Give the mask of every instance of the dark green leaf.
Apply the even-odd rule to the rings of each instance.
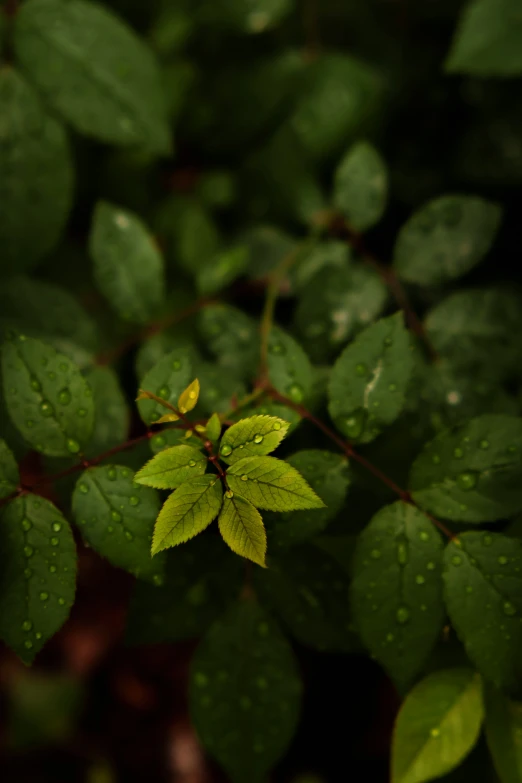
[[[221,507],[223,492],[221,482],[215,474],[208,474],[188,480],[169,496],[158,517],[154,531],[152,553],[156,554],[162,550],[183,543],[204,530],[217,516]]]
[[[88,442],[93,429],[94,419],[94,407],[91,389],[77,367],[65,356],[57,352],[50,346],[40,341],[20,335],[4,343],[2,349],[2,366],[5,400],[11,418],[25,439],[37,450],[49,456],[67,456],[78,454]]]
[[[227,249],[221,252],[216,256],[210,259],[206,265],[198,271],[197,278],[197,284],[199,292],[203,295],[208,295],[216,293],[227,287],[246,271],[248,263],[248,249],[242,245]]]
[[[66,620],[74,600],[76,576],[76,553],[72,534],[68,523],[52,503],[38,496],[27,494],[12,501],[3,509],[0,530],[0,557],[2,561],[0,572],[0,636],[20,657],[25,663],[31,663],[46,641],[56,633]]]
[[[227,471],[227,482],[231,490],[240,494],[258,508],[275,511],[288,511],[302,509],[324,508],[324,504],[296,469],[287,463],[272,457],[250,457],[240,460],[229,467]]]
[[[466,5],[456,32],[445,66],[447,72],[464,74],[483,77],[501,77],[520,76],[522,72],[522,22],[518,0],[470,0]]]
[[[151,392],[175,406],[181,393],[193,379],[192,361],[187,350],[183,349],[176,349],[160,359],[154,367],[147,372],[140,382],[140,389]],[[144,422],[149,425],[168,412],[164,407],[152,400],[145,400],[138,401],[138,410]]]
[[[288,423],[276,417],[256,415],[242,419],[237,423],[232,425],[225,433],[221,441],[219,457],[228,463],[232,464],[246,457],[267,455],[276,449],[284,438],[288,430]]]
[[[235,0],[202,0],[198,12],[200,20],[209,25],[222,27],[250,34],[259,34],[273,27],[282,21],[292,10],[294,6],[294,0],[254,0],[245,6]]]
[[[413,506],[400,501],[384,507],[375,515],[359,537],[353,561],[352,603],[355,624],[363,642],[370,652],[384,667],[401,689],[411,684],[425,663],[441,632],[445,617],[441,577],[443,544],[440,534],[426,516]]]
[[[349,225],[357,231],[366,231],[380,221],[386,207],[388,188],[388,176],[385,162],[377,150],[369,142],[361,141],[354,145],[342,159],[337,168],[335,174],[334,204],[348,221]]]
[[[485,728],[488,745],[500,783],[519,783],[522,779],[522,750],[520,740],[522,733],[522,704],[508,699],[504,694],[488,685],[485,689],[485,707],[486,711]]]
[[[241,240],[249,249],[249,276],[256,280],[264,280],[272,273],[282,260],[296,249],[297,243],[291,236],[277,227],[261,223],[257,223],[241,234]]]
[[[126,637],[130,644],[151,644],[201,636],[214,621],[239,594],[244,569],[243,562],[229,551],[218,538],[201,535],[181,546],[167,553],[165,578],[161,586],[154,586],[145,582],[137,582],[132,595],[129,612]]]
[[[281,328],[274,326],[270,332],[268,346],[268,368],[270,380],[273,386],[282,394],[289,397],[295,403],[302,403],[310,392],[312,384],[312,368],[308,357],[300,345],[287,333]]]
[[[424,509],[438,516],[457,521],[476,522],[494,521],[522,510],[522,487],[520,481],[520,474],[522,455],[522,419],[513,417],[497,415],[482,415],[463,425],[443,432],[426,445],[412,466],[410,477],[410,488],[415,501]]]
[[[264,567],[267,543],[265,530],[262,517],[255,507],[247,500],[240,495],[231,491],[226,491],[223,503],[218,519],[219,529],[224,540],[232,551]]]
[[[152,558],[150,552],[153,527],[160,508],[160,501],[155,490],[135,485],[131,468],[114,465],[108,466],[90,468],[83,473],[77,483],[72,497],[73,511],[83,537],[97,552],[105,557],[113,564],[147,580],[155,580],[161,577],[164,564],[164,558]]]
[[[295,545],[323,531],[331,520],[338,514],[343,505],[350,482],[348,460],[342,455],[316,449],[298,451],[287,459],[287,463],[293,466],[304,478],[325,504],[325,508],[319,509],[294,511],[281,514],[266,514],[265,521],[268,533],[269,551]]]
[[[203,309],[199,316],[199,327],[202,338],[221,368],[239,377],[250,379],[254,377],[256,366],[259,360],[259,338],[257,325],[251,318],[241,311],[228,305],[214,304]]]
[[[521,658],[522,636],[521,614],[522,610],[522,544],[518,541],[496,533],[465,532],[448,545],[444,554],[444,583],[445,601],[451,621],[470,658],[485,677],[499,687],[512,687],[519,683],[522,672]]]
[[[184,202],[175,201],[167,203],[162,218],[162,223],[166,223],[164,232],[171,241],[176,258],[183,269],[191,275],[195,274],[206,266],[218,251],[220,243],[219,233],[210,213],[196,200],[188,200]]]
[[[55,247],[62,233],[72,202],[74,174],[68,142],[64,129],[54,118],[46,113],[33,89],[13,67],[3,67],[0,73],[0,111],[3,121],[0,145],[0,200],[3,205],[0,221],[0,242],[2,249],[2,261],[0,274],[19,273],[34,266]]]
[[[472,669],[443,669],[430,675],[423,680],[409,693],[400,710],[396,722],[392,748],[392,783],[422,783],[445,775],[459,764],[468,754],[478,740],[483,718],[482,690],[479,676]]]
[[[15,32],[15,51],[21,66],[52,106],[81,133],[108,143],[123,145],[142,145],[161,154],[170,152],[170,137],[159,69],[152,53],[126,24],[101,5],[83,0],[30,0],[24,3],[16,17]]]
[[[194,374],[197,374],[201,384],[201,392],[199,401],[198,412],[205,416],[214,411],[225,413],[234,407],[234,400],[240,398],[246,394],[246,390],[240,379],[231,372],[225,372],[213,363],[197,361],[194,365]]]
[[[331,373],[329,389],[329,411],[339,430],[351,440],[363,443],[371,442],[384,427],[393,423],[404,409],[406,392],[414,366],[410,336],[404,325],[403,312],[399,312],[366,328],[343,352],[335,364]]]
[[[353,263],[353,250],[347,242],[333,240],[316,241],[300,255],[297,262],[290,271],[290,277],[295,288],[300,291],[307,286],[318,273],[325,275],[333,269],[342,269]],[[287,251],[281,254],[279,261],[295,247],[295,243],[290,243]]]
[[[290,647],[273,621],[254,601],[241,601],[235,605],[219,620],[214,624],[199,646],[192,662],[190,682],[190,710],[193,723],[204,746],[223,766],[233,783],[263,783],[268,771],[284,752],[294,733],[299,715],[301,686],[297,665]]]
[[[15,491],[19,483],[20,479],[17,463],[13,454],[4,440],[0,439],[0,499],[7,497]]]
[[[177,445],[170,448],[162,450],[142,468],[136,474],[134,478],[135,482],[159,489],[175,489],[192,477],[204,474],[207,466],[207,457],[191,445]]]
[[[319,650],[351,651],[358,645],[350,614],[349,585],[348,574],[333,557],[311,545],[304,545],[276,558],[270,558],[268,569],[255,572],[255,587],[263,604],[276,614],[299,642]]]
[[[492,245],[501,222],[501,210],[496,204],[476,197],[452,195],[441,197],[430,202],[414,213],[400,231],[394,250],[394,264],[397,274],[404,280],[421,285],[439,285],[443,282],[461,277],[473,268],[487,253]]]
[[[120,385],[118,377],[114,370],[110,367],[94,366],[84,373],[92,391],[95,409],[94,428],[86,453],[86,457],[95,457],[112,448],[125,442],[128,436],[130,416],[126,400]]]
[[[164,268],[163,260],[153,239],[142,222],[135,214],[104,202],[99,202],[94,214],[89,243],[91,256],[94,263],[94,271],[99,288],[122,319],[142,324],[152,320],[163,303],[164,293]]]
[[[194,357],[196,353],[191,336],[187,331],[173,329],[161,331],[142,343],[137,353],[135,365],[137,378],[141,378],[147,373],[163,358],[174,350],[179,350],[190,353]]]

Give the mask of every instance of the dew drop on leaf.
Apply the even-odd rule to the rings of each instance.
[[[34,551],[32,547],[28,545],[26,545],[23,550],[26,557],[30,557],[32,556]]]
[[[470,490],[474,488],[477,482],[477,477],[475,473],[471,472],[465,472],[458,475],[457,479],[457,483],[460,489],[465,490]]]
[[[381,551],[377,549],[373,549],[371,552],[371,557],[374,559],[379,559],[381,556]]]
[[[79,486],[79,490],[82,494],[86,494],[89,492],[89,488],[87,484],[83,483],[82,482]]]
[[[233,451],[232,447],[227,444],[226,444],[222,446],[221,450],[221,454],[226,457],[227,456],[229,456],[232,452]]]
[[[24,518],[21,523],[22,529],[27,532],[28,531],[32,528],[32,523],[26,518]]]
[[[48,600],[49,596],[50,595],[46,592],[40,592],[39,597],[41,601],[45,601]]]
[[[410,616],[410,612],[408,608],[404,607],[400,607],[397,611],[396,616],[397,621],[401,624],[405,624],[409,620]]]
[[[259,434],[256,434],[254,437],[254,443],[259,444],[263,442],[263,435]]]
[[[506,565],[508,562],[508,557],[504,556],[499,556],[498,559],[498,563],[501,565]]]
[[[462,563],[462,558],[458,555],[453,555],[451,559],[451,563],[455,566],[460,566]]]
[[[121,514],[120,513],[116,511],[112,511],[111,513],[111,517],[113,521],[118,522],[120,522],[122,518]]]
[[[503,609],[504,613],[508,616],[514,616],[517,612],[517,610],[513,603],[509,601],[505,601],[503,605]]]
[[[68,451],[74,454],[78,453],[80,450],[80,444],[75,440],[71,438],[67,440],[67,447]]]
[[[55,532],[60,532],[62,528],[62,524],[59,522],[54,522],[52,525],[52,530]]]
[[[248,480],[248,476],[245,474],[244,473],[241,477],[241,480],[246,482]]]
[[[129,501],[130,505],[135,506],[139,505],[140,501],[139,497],[137,496],[131,496],[129,499]]]
[[[71,401],[71,394],[69,390],[65,388],[59,392],[58,396],[58,400],[61,405],[68,405]]]
[[[50,540],[51,545],[54,547],[58,546],[59,544],[59,539],[56,537],[52,537]]]

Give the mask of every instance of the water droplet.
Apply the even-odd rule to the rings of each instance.
[[[481,449],[485,449],[484,450],[488,449],[490,445],[488,440],[483,439],[485,440],[481,440],[479,445]]]
[[[130,531],[125,531],[125,536],[128,541],[132,541],[134,537]]]
[[[436,465],[440,464],[441,460],[440,456],[436,454],[432,456],[432,463]]]
[[[39,595],[39,597],[41,601],[45,601],[48,600],[49,596],[50,595],[46,592],[41,592]]]
[[[25,421],[25,423],[28,428],[32,428],[34,425],[34,421],[29,419]]]
[[[241,480],[246,482],[248,480],[248,476],[245,474],[244,473],[241,477]]]
[[[428,541],[430,537],[428,532],[424,531],[421,531],[419,535],[420,540],[424,542]]]
[[[157,391],[157,396],[163,399],[168,399],[170,391],[168,387],[166,386],[162,386],[164,387],[160,387]]]
[[[222,446],[220,451],[223,456],[225,457],[231,454],[233,450],[231,446],[227,444],[226,444]]]
[[[458,555],[453,555],[451,558],[451,563],[455,566],[460,566],[462,563],[462,558]]]
[[[373,549],[371,552],[371,557],[374,559],[378,559],[381,557],[381,553],[380,550],[376,549]]]
[[[29,579],[32,575],[32,571],[30,568],[26,568],[25,570],[24,568],[24,574],[25,578]]]
[[[278,431],[281,429],[281,423],[277,421],[273,424],[273,430]]]
[[[195,684],[199,687],[205,687],[208,683],[208,678],[204,673],[200,672],[196,672],[194,675],[194,680]]]
[[[388,633],[386,637],[386,641],[391,642],[394,640],[394,634],[392,633]]]
[[[357,375],[361,377],[365,377],[368,373],[368,369],[366,365],[362,363],[358,364],[357,363],[355,370]]]
[[[80,483],[78,489],[79,487],[79,491],[83,494],[87,494],[89,492],[89,488],[88,485],[84,483]]]
[[[41,386],[39,382],[36,378],[33,377],[30,382],[31,387],[34,391],[38,392],[41,390]]]
[[[121,476],[124,478],[128,478],[130,475],[130,470],[127,468],[122,468],[121,472]]]
[[[64,598],[60,597],[58,600],[59,605],[63,605],[62,606],[66,603]]]
[[[78,416],[82,418],[86,416],[87,414],[87,410],[83,408],[79,408],[77,412]]]
[[[72,439],[68,439],[67,442],[67,447],[68,451],[75,454],[79,452],[80,450],[80,445],[76,440]]]
[[[263,442],[263,435],[259,434],[256,434],[254,437],[254,443],[259,444]]]
[[[51,545],[54,547],[58,546],[59,544],[59,539],[56,537],[52,537],[50,540]]]
[[[474,488],[477,482],[477,477],[475,473],[471,472],[466,472],[458,475],[457,478],[457,484],[460,489],[465,491],[470,490]]]
[[[432,728],[430,731],[430,736],[433,738],[438,738],[440,735],[440,729],[438,728]]]
[[[400,607],[396,613],[396,618],[398,623],[403,624],[407,623],[410,617],[410,612],[408,608],[404,607]]]
[[[505,601],[503,605],[503,609],[505,614],[508,616],[514,616],[517,612],[517,608],[509,601]]]
[[[492,536],[488,534],[485,534],[482,539],[482,544],[485,546],[491,546],[491,545],[493,542]]]
[[[139,505],[140,501],[139,497],[137,496],[132,496],[129,498],[129,502],[131,506],[135,506]]]
[[[467,594],[472,594],[473,590],[473,587],[471,585],[467,585],[465,589]]]
[[[114,522],[120,522],[122,518],[121,514],[120,513],[116,511],[112,511],[111,513],[111,517]]]
[[[62,528],[62,524],[59,522],[54,522],[52,525],[52,530],[55,532],[60,532]]]
[[[71,401],[71,394],[69,390],[70,389],[64,388],[59,392],[58,396],[58,400],[61,405],[68,405]]]
[[[462,459],[464,456],[464,452],[461,448],[457,447],[458,448],[455,448],[453,453],[455,458],[458,459]]]
[[[31,630],[33,626],[32,622],[29,620],[25,620],[22,624],[22,630],[26,631],[27,632]]]
[[[228,498],[232,498],[234,495],[233,491],[232,490],[228,490],[225,492],[225,496]]]
[[[399,542],[397,548],[397,556],[398,560],[401,565],[405,565],[408,561],[408,550],[407,546],[405,542]]]
[[[392,383],[388,385],[388,390],[391,392],[395,392],[397,389],[397,385]]]
[[[115,469],[116,468],[109,468],[107,473],[108,479],[112,481],[117,479],[117,473]]]
[[[49,568],[50,573],[56,573],[57,569],[58,568],[54,565],[51,565]]]
[[[32,523],[26,518],[24,518],[21,523],[22,529],[27,532],[28,531],[32,528]]]
[[[431,561],[427,563],[427,570],[433,571],[436,567],[434,562]]]
[[[153,581],[154,585],[159,586],[163,585],[164,581],[164,579],[161,575],[157,574],[153,575]]]
[[[196,465],[196,461],[194,460],[190,460],[188,464],[191,467],[195,467]]]
[[[28,640],[27,639],[24,643],[25,648],[29,650],[30,649],[32,649],[33,645],[32,641]]]
[[[421,575],[417,575],[415,578],[416,583],[419,585],[421,585],[425,583],[425,577]]]
[[[344,419],[344,424],[343,429],[348,438],[356,438],[360,436],[363,431],[366,418],[366,412],[361,409],[356,411],[355,411],[349,415]]]
[[[301,403],[304,398],[304,390],[299,384],[295,383],[288,387],[286,391],[288,396],[293,402],[297,403]]]
[[[278,355],[282,355],[286,353],[286,351],[285,347],[282,343],[278,342],[274,342],[270,344],[270,348],[269,349],[271,353]]]
[[[508,562],[508,557],[504,556],[499,556],[498,559],[498,563],[501,565],[506,565]]]
[[[42,638],[42,633],[40,632],[36,632],[35,635],[36,639],[39,640]]]
[[[32,547],[28,545],[26,545],[23,550],[26,557],[30,557],[32,556],[34,551]]]

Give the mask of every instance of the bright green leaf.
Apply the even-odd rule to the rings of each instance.
[[[0,74],[0,112],[3,119],[0,149],[0,201],[3,205],[0,221],[0,244],[2,249],[1,275],[18,273],[33,267],[55,247],[62,233],[72,204],[74,173],[67,137],[63,128],[54,118],[46,113],[33,89],[13,67],[2,67]]]
[[[217,413],[213,413],[207,422],[205,430],[207,438],[213,443],[217,443],[220,437],[222,428],[221,421]]]
[[[92,391],[95,409],[94,426],[92,435],[85,453],[87,457],[94,457],[124,442],[127,438],[129,429],[130,415],[125,397],[120,385],[118,377],[114,370],[110,367],[94,366],[84,373]]]
[[[254,377],[259,357],[259,337],[257,323],[242,311],[228,305],[214,304],[203,309],[199,316],[199,329],[202,339],[209,350],[215,357],[220,368],[233,374],[249,380]]]
[[[57,112],[70,122],[78,132],[108,143],[122,145],[141,145],[161,154],[170,153],[170,134],[166,119],[165,98],[163,94],[160,71],[152,53],[125,23],[100,4],[83,0],[30,0],[24,3],[16,17],[14,42],[16,55],[21,67]]]
[[[140,383],[140,388],[153,393],[160,397],[175,407],[180,395],[190,382],[193,377],[192,363],[189,353],[182,349],[176,349],[159,360],[156,365],[145,374]],[[149,425],[159,419],[165,412],[165,408],[153,400],[144,400],[138,401],[138,410],[144,422]]]
[[[520,76],[522,72],[522,22],[518,0],[470,0],[464,8],[445,66],[447,72],[483,77],[507,77]]]
[[[501,221],[501,209],[495,204],[477,197],[453,195],[447,195],[429,202],[411,216],[398,235],[394,252],[394,266],[397,273],[405,281],[422,285],[437,285],[461,277],[478,264],[491,248]]]
[[[308,449],[293,454],[286,461],[300,473],[325,504],[324,509],[300,510],[279,514],[268,513],[265,518],[270,551],[279,548],[293,546],[323,531],[331,520],[338,514],[343,505],[350,482],[348,460],[342,455],[318,449]]]
[[[422,680],[408,695],[397,717],[392,746],[392,783],[420,783],[441,777],[457,766],[468,754],[478,740],[483,718],[483,707],[480,677],[470,669],[441,669]]]
[[[447,545],[444,555],[444,585],[445,601],[451,621],[470,658],[485,677],[499,687],[512,687],[521,681],[522,668],[520,651],[522,643],[522,627],[520,618],[522,613],[522,544],[518,541],[496,533],[465,532]]]
[[[268,346],[268,370],[271,383],[280,393],[288,397],[295,403],[302,403],[310,392],[312,384],[312,367],[308,357],[298,342],[281,328],[274,326],[270,332]]]
[[[231,490],[241,495],[255,506],[262,509],[276,511],[288,511],[302,509],[324,508],[324,504],[296,469],[284,461],[271,457],[250,457],[240,460],[229,467],[227,471],[227,481]]]
[[[191,445],[178,445],[161,451],[142,468],[136,474],[134,478],[135,482],[160,489],[175,489],[192,477],[204,474],[207,466],[207,457]]]
[[[295,731],[299,714],[301,687],[297,663],[288,643],[270,617],[255,601],[239,601],[215,624],[201,642],[192,660],[189,697],[191,718],[203,745],[225,769],[233,783],[264,783],[269,769],[285,751]]]
[[[99,288],[122,319],[141,324],[147,323],[155,317],[164,297],[164,265],[162,257],[153,239],[142,222],[135,214],[104,202],[99,202],[95,210],[89,243],[90,253],[94,263],[94,271]]]
[[[157,494],[153,489],[134,485],[132,469],[117,465],[90,468],[83,473],[76,484],[72,499],[73,512],[82,535],[92,548],[115,565],[143,579],[154,580],[163,572],[164,560],[151,557],[150,546],[154,524],[160,508],[160,502]]]
[[[386,208],[388,185],[388,177],[386,165],[378,151],[369,142],[361,141],[352,146],[342,159],[337,168],[335,174],[334,204],[348,221],[351,228],[362,232],[367,230],[379,222]]]
[[[228,463],[232,464],[246,457],[267,455],[277,448],[287,433],[289,427],[288,422],[276,417],[257,415],[242,419],[237,423],[232,425],[225,433],[221,441],[219,457]]]
[[[486,715],[485,720],[485,730],[488,745],[500,783],[520,783],[522,779],[522,748],[520,740],[522,733],[522,704],[518,701],[512,701],[502,693],[490,686],[486,686],[484,695]]]
[[[218,477],[214,474],[209,474],[190,479],[180,486],[176,491],[171,494],[163,506],[157,520],[153,535],[152,553],[156,554],[162,550],[175,546],[188,540],[204,530],[217,516],[221,507],[223,494],[222,485]]]
[[[184,414],[192,410],[197,404],[200,392],[200,387],[199,380],[196,379],[179,395],[177,407],[180,412]]]
[[[372,441],[386,427],[396,420],[404,408],[406,393],[414,365],[410,337],[405,327],[401,311],[366,328],[343,352],[333,367],[329,387],[329,411],[339,431],[355,442],[366,443]]]
[[[522,418],[498,415],[482,415],[459,427],[444,431],[425,446],[411,468],[409,485],[415,500],[424,510],[450,520],[476,523],[494,521],[522,510],[522,487],[520,481],[520,473],[522,461]]]
[[[347,573],[332,556],[308,544],[296,548],[292,551],[270,559],[268,569],[255,571],[255,588],[262,603],[276,615],[300,643],[319,650],[350,651],[359,647],[350,614],[349,578]]]
[[[231,491],[226,491],[223,503],[218,519],[219,529],[225,542],[235,553],[251,560],[261,566],[265,568],[265,558],[267,545],[265,529],[261,515],[251,503],[240,495]]]
[[[222,543],[219,537],[201,535],[168,552],[167,556],[165,578],[158,587],[142,581],[136,583],[130,603],[126,635],[129,644],[150,644],[176,641],[181,639],[199,637],[205,633],[212,622],[229,606],[240,592],[244,569],[243,561],[234,555]]]
[[[201,295],[208,295],[216,293],[224,289],[232,283],[245,272],[249,261],[248,250],[245,246],[241,245],[240,246],[229,248],[221,252],[216,256],[209,259],[205,266],[199,269],[197,276],[197,286]]]
[[[94,407],[91,389],[77,367],[65,356],[57,352],[50,346],[40,341],[20,335],[4,343],[2,349],[2,366],[5,400],[11,418],[23,437],[41,453],[50,456],[69,456],[78,454],[88,442],[93,429],[94,419]]]
[[[401,688],[410,685],[425,663],[441,632],[445,617],[441,579],[443,543],[440,534],[427,517],[413,506],[400,501],[380,510],[359,536],[353,562],[352,605],[356,627],[364,644]]]
[[[20,479],[17,463],[13,454],[4,440],[0,439],[0,499],[5,498],[12,494],[16,489],[19,483]]]
[[[76,576],[76,552],[73,537],[68,523],[55,506],[47,500],[28,493],[12,501],[3,509],[0,530],[2,566],[0,573],[0,636],[19,656],[26,663],[31,663],[46,641],[56,633],[66,620],[74,600]]]

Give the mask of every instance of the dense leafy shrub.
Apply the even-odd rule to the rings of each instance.
[[[199,637],[189,682],[192,719],[203,745],[235,783],[262,783],[295,735],[303,687],[293,643],[347,656],[365,651],[386,670],[403,700],[395,725],[392,753],[392,783],[420,783],[453,772],[477,745],[483,726],[496,774],[503,783],[522,781],[521,724],[522,664],[522,420],[520,413],[522,298],[504,260],[519,259],[520,233],[515,187],[522,183],[522,12],[519,0],[371,1],[218,0],[96,3],[89,0],[6,0],[0,25],[4,61],[0,72],[0,325],[2,336],[0,475],[0,636],[28,665],[67,619],[74,600],[79,542],[136,577],[125,636],[130,645]],[[40,473],[28,481],[25,465],[37,455]],[[482,765],[480,780],[494,780],[492,769]]]

